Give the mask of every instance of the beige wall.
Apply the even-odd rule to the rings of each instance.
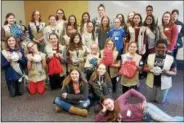
[[[24,1],[2,1],[2,5],[1,8],[2,6],[1,12],[2,10],[1,14],[2,13],[1,23],[4,24],[6,14],[10,12],[15,14],[16,20],[19,24],[19,20],[22,20],[24,25],[25,21],[25,15],[24,11],[25,13],[24,8]]]
[[[67,17],[71,14],[72,14],[76,15],[78,23],[80,22],[82,13],[86,11],[88,11],[88,1],[38,1],[40,2],[36,1],[25,1],[24,3],[25,9],[25,13],[26,23],[28,24],[29,20],[30,22],[32,12],[35,10],[39,10],[41,14],[42,18],[43,21],[48,22],[48,16],[51,14],[55,14],[57,9],[62,8],[65,12],[66,17]]]

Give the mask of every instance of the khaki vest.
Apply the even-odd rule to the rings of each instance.
[[[45,48],[45,52],[47,56],[47,58],[52,57],[55,52],[56,51],[52,50],[52,48],[51,44],[47,44]],[[59,45],[59,52],[64,59],[66,60],[66,47],[62,45]],[[66,64],[62,64],[62,65],[64,72],[61,74],[59,75],[62,76],[66,74]]]
[[[172,77],[169,77],[165,75],[161,75],[161,90],[166,89],[170,89],[168,88],[172,87]],[[172,56],[168,55],[166,55],[166,56],[163,68],[164,70],[169,71],[171,67],[172,63],[173,65],[174,60]],[[146,80],[146,85],[150,87],[151,88],[153,88],[154,84],[154,74],[150,72],[148,72]],[[153,54],[150,54],[148,57],[147,64],[152,68],[154,67],[155,57],[157,55]]]
[[[124,86],[129,86],[127,87],[132,86],[134,86],[138,84],[139,80],[139,72],[138,70],[133,78],[130,78],[132,79],[122,76],[120,82],[121,80],[121,84]],[[133,59],[133,61],[135,61],[137,66],[139,66],[140,61],[142,57],[139,55],[137,53]],[[121,55],[123,61],[126,61],[127,60],[127,56],[129,56],[129,53],[128,53]]]
[[[46,24],[44,22],[40,22],[39,29],[38,33],[37,30],[35,23],[31,22],[30,21],[29,25],[31,29],[32,34],[36,40],[40,39],[43,35],[43,29],[45,28]]]
[[[77,68],[81,71],[85,70],[84,69],[84,65],[86,57],[86,53],[87,53],[86,49],[83,45],[82,49],[79,49],[78,56],[77,55],[77,51],[76,50],[70,51],[72,50],[67,51],[69,52],[69,56],[71,60],[71,63],[68,64],[68,67],[69,71],[74,68]],[[83,60],[81,62],[77,64],[73,63],[72,64],[72,59],[77,59],[75,58],[80,58]]]
[[[28,72],[28,80],[36,83],[36,82],[45,80],[46,78],[46,74],[44,68],[42,66],[42,62],[38,63],[32,62],[31,67],[31,68]],[[41,54],[42,60],[45,56],[46,55],[40,52],[39,51],[40,56]]]

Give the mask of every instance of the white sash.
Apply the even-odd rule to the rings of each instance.
[[[23,76],[17,81],[22,82],[22,80],[24,77],[27,81],[28,79],[28,77],[24,74],[22,72],[20,68],[20,64],[14,61],[11,61],[10,64],[11,66],[15,71],[16,72],[20,75]],[[3,56],[7,59],[8,57],[9,52],[5,50],[2,51]]]

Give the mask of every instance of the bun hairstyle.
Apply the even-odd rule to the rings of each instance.
[[[105,6],[102,4],[101,3],[98,7],[99,10],[100,7],[104,8],[105,11]]]

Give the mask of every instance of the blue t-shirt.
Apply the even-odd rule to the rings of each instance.
[[[121,27],[117,29],[113,28],[111,28],[108,34],[108,37],[112,38],[113,42],[114,41],[116,48],[120,54],[121,52],[122,54],[123,46],[123,39],[126,35],[126,34],[123,28]]]

